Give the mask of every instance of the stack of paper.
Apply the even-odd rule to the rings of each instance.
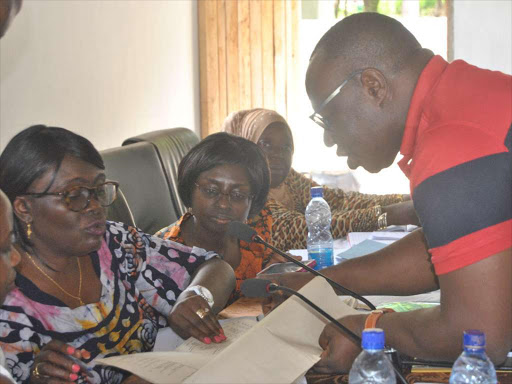
[[[208,345],[192,340],[188,340],[178,348],[179,352],[154,352],[117,356],[98,360],[99,363],[115,366],[129,371],[150,382],[157,384],[186,383],[291,383],[301,376],[320,359],[322,350],[318,344],[318,339],[328,321],[294,295],[278,307],[263,319],[253,325],[245,320],[240,324],[231,321],[224,329],[229,342]],[[336,319],[358,312],[342,303],[328,283],[323,278],[317,277],[299,291]]]

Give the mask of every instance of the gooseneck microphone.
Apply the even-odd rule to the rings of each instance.
[[[339,328],[357,344],[361,345],[361,338],[343,325],[341,323],[297,291],[287,287],[278,285],[268,280],[260,279],[248,279],[242,282],[241,289],[242,294],[247,297],[266,297],[271,296],[273,292],[280,291],[284,291],[292,294],[298,297],[321,314],[327,319],[333,323]]]
[[[303,263],[295,259],[289,255],[273,246],[265,241],[258,235],[256,231],[249,226],[240,222],[234,221],[228,224],[227,234],[247,242],[255,242],[261,244],[287,259],[288,260],[300,266],[309,272],[313,273],[314,275],[323,277],[333,288],[337,288],[341,292],[365,303],[371,310],[375,310],[376,308],[371,302],[362,296],[346,288],[327,277],[320,272],[315,270]]]
[[[242,282],[241,289],[242,294],[247,297],[266,297],[271,296],[273,292],[280,291],[284,291],[295,295],[318,312],[344,332],[344,334],[351,338],[357,345],[361,345],[361,338],[311,301],[303,295],[293,289],[275,284],[268,280],[260,279],[248,279]],[[393,363],[392,365],[396,375],[401,382],[405,384],[409,384],[398,368]]]

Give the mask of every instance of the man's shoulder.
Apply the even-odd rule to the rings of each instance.
[[[469,64],[461,60],[457,60],[446,67],[429,96],[424,102],[423,117],[434,125],[450,121],[467,123],[497,130],[502,130],[509,126],[512,121],[512,91],[512,76],[499,72],[480,68]]]

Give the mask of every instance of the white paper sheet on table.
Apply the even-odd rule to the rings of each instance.
[[[346,250],[350,248],[350,244],[349,244],[347,239],[345,237],[343,238],[334,240],[333,245],[333,254],[335,255]],[[298,249],[294,250],[289,250],[289,251],[292,255],[301,256],[303,261],[304,260],[308,260],[309,258],[308,254],[307,249]]]
[[[361,242],[342,252],[335,254],[337,264],[338,263],[344,260],[348,260],[375,252],[387,246],[387,245],[377,241],[367,239]]]
[[[218,345],[208,345],[201,344],[199,352],[156,352],[111,357],[113,358],[99,359],[98,362],[113,365],[133,373],[154,384],[172,384],[172,383],[291,383],[303,376],[303,374],[318,361],[322,350],[318,344],[318,338],[324,327],[329,322],[304,303],[294,296],[284,302],[261,321],[257,323],[235,340],[235,336],[230,334],[229,323],[222,326],[228,338],[232,338],[233,342],[228,345],[225,342]],[[343,303],[324,279],[317,277],[299,291],[331,315],[337,318],[358,312]],[[208,347],[219,348],[220,345],[226,344],[224,349],[217,350],[214,354],[208,351]],[[177,349],[181,349],[185,343]]]
[[[398,232],[390,231],[392,232],[382,231],[377,231],[373,232],[350,232],[347,236],[348,241],[351,246],[357,245],[367,239],[382,242],[386,244],[391,244],[391,243],[404,237],[410,233],[408,232]]]

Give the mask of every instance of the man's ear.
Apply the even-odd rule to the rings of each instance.
[[[381,106],[385,99],[388,92],[389,92],[388,83],[384,75],[379,70],[372,68],[368,68],[362,72],[361,77],[361,82],[366,94],[376,105]]]
[[[14,214],[18,217],[18,219],[25,223],[32,223],[32,210],[31,203],[28,198],[21,196],[17,196],[13,203],[13,210]]]

